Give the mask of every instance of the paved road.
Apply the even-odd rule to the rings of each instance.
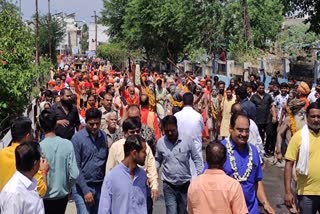
[[[263,180],[267,197],[270,203],[274,209],[276,214],[285,214],[289,213],[285,205],[284,204],[283,195],[284,197],[284,187],[283,172],[284,174],[283,168],[279,168],[268,163],[264,171],[264,178]]]
[[[284,204],[283,203],[283,195],[284,191],[283,182],[283,169],[279,168],[268,163],[264,171],[264,181],[266,193],[269,200],[271,204],[275,210],[276,214],[287,214],[288,212]],[[154,205],[154,214],[165,214],[165,208],[163,195],[162,188],[162,182],[160,182],[159,191],[160,191],[160,195],[159,199]],[[69,203],[68,206],[66,214],[74,214],[76,213],[76,209],[74,203]]]

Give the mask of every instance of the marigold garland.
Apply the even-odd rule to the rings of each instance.
[[[184,86],[181,84],[178,85],[180,92],[186,93],[190,91],[188,89],[187,86]]]
[[[213,119],[216,119],[217,117],[217,113],[213,104],[212,105],[212,101],[210,107],[210,108]]]
[[[290,120],[290,127],[292,135],[297,131],[295,117],[294,119],[294,115],[290,108],[288,108],[288,112]]]
[[[149,99],[149,110],[154,111],[155,109],[156,104],[156,100],[154,95],[148,87],[145,89],[145,91]]]
[[[170,96],[169,100],[172,106],[180,107],[181,109],[182,105],[183,107],[182,102],[175,101],[172,96],[171,98]]]

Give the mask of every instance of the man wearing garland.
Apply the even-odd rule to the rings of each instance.
[[[221,143],[226,146],[227,152],[227,160],[224,165],[224,170],[226,174],[234,178],[239,181],[242,187],[249,212],[249,214],[254,214],[259,213],[258,198],[266,212],[271,214],[275,213],[269,203],[267,199],[264,191],[264,187],[262,182],[263,174],[261,166],[258,152],[255,146],[247,143],[249,135],[249,123],[250,125],[249,119],[244,112],[239,112],[231,115],[230,126],[230,138],[227,138]]]

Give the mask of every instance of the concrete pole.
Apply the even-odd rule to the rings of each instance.
[[[49,58],[52,59],[52,51],[51,36],[51,29],[52,31],[51,24],[51,19],[50,4],[50,0],[48,0],[48,42],[49,54]]]
[[[36,12],[36,64],[39,65],[40,63],[39,43],[39,20],[38,5],[38,0],[35,0]]]
[[[318,60],[315,60],[314,71],[314,84],[317,85],[318,76],[319,68],[319,64]]]
[[[95,28],[95,51],[97,51],[98,42],[97,39],[97,17],[99,16],[96,15],[96,11],[94,11],[94,16],[90,16],[94,18]]]

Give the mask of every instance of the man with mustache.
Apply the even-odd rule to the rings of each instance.
[[[285,184],[285,203],[290,210],[295,207],[295,201],[292,193],[291,186],[293,166],[296,161],[297,183],[298,204],[301,214],[315,214],[320,211],[320,175],[319,170],[320,154],[319,156],[320,146],[319,142],[320,138],[320,102],[314,102],[309,105],[306,111],[307,119],[307,124],[300,130],[295,133],[291,139],[286,152],[285,157],[286,161],[285,166],[284,180]]]
[[[95,108],[91,108],[86,111],[85,119],[86,117],[86,127],[82,129],[73,136],[71,140],[73,144],[77,163],[80,172],[76,184],[72,189],[73,196],[77,209],[78,213],[85,213],[96,214],[98,211],[101,189],[105,173],[106,161],[108,157],[108,151],[107,136],[105,132],[100,129],[102,112]]]
[[[55,113],[57,120],[57,124],[55,132],[56,132],[56,135],[66,139],[71,140],[71,139],[75,132],[75,129],[79,129],[80,122],[79,115],[77,108],[73,103],[72,105],[72,94],[71,90],[67,88],[64,88],[60,91],[61,101],[62,102],[53,104],[51,110]]]
[[[128,213],[137,214],[147,214],[147,177],[145,171],[138,166],[144,166],[147,153],[147,144],[143,138],[139,135],[131,135],[124,141],[123,147],[124,159],[105,176],[102,189],[98,213],[101,214],[109,213],[118,214]]]
[[[221,142],[226,147],[227,151],[227,159],[224,165],[224,170],[227,175],[234,178],[239,181],[242,187],[244,194],[249,214],[254,214],[259,213],[258,199],[259,200],[266,212],[271,214],[275,213],[269,203],[267,199],[264,191],[264,187],[262,182],[263,174],[259,156],[257,149],[254,145],[247,143],[248,141],[250,129],[249,128],[250,122],[248,116],[243,112],[237,112],[231,116],[229,132],[230,132],[230,138],[227,138]]]

